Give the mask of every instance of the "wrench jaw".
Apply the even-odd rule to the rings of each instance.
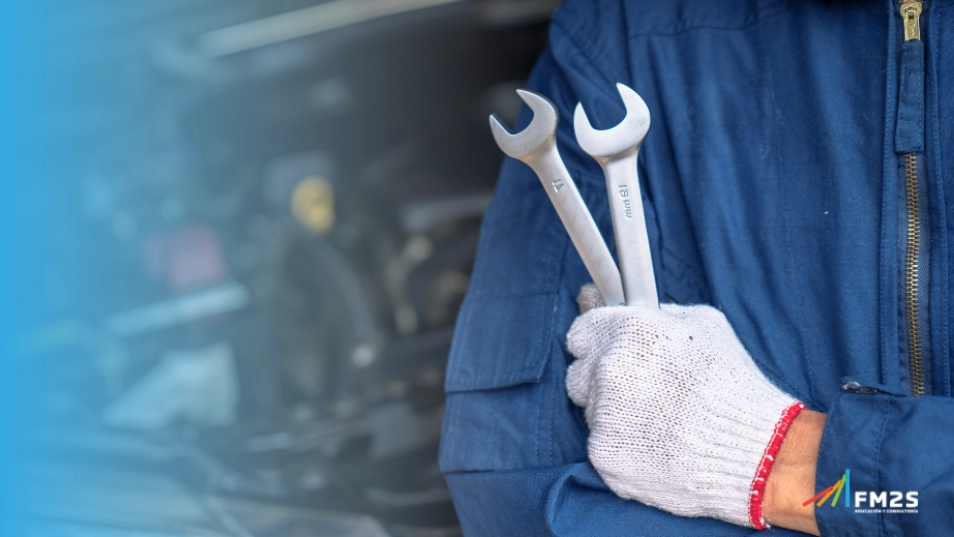
[[[518,89],[517,93],[533,112],[533,118],[527,128],[518,133],[511,133],[507,127],[493,114],[489,117],[491,131],[498,145],[504,153],[511,157],[528,163],[537,157],[550,146],[555,145],[555,135],[559,119],[557,111],[553,103],[541,95],[527,90]]]
[[[618,82],[617,88],[626,110],[626,115],[620,124],[615,127],[604,130],[595,129],[591,124],[581,102],[577,106],[574,113],[574,128],[577,140],[581,148],[588,154],[599,161],[623,155],[630,152],[637,152],[650,127],[650,112],[644,100],[632,89]]]
[[[493,136],[499,148],[508,156],[522,161],[527,155],[522,144],[519,143],[519,134],[512,134],[503,123],[495,114],[491,114],[489,118],[490,128]]]

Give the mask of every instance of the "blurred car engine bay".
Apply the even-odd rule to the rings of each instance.
[[[56,226],[33,278],[47,315],[22,341],[23,354],[43,383],[29,395],[37,431],[29,440],[34,461],[17,470],[38,486],[22,495],[18,509],[39,523],[36,535],[103,536],[448,536],[461,534],[436,461],[443,404],[443,373],[456,313],[468,285],[482,215],[490,201],[501,157],[486,127],[491,110],[513,125],[521,104],[515,94],[544,46],[553,0],[169,0],[163,2],[100,0],[60,6],[56,24],[38,26],[36,40],[46,42],[51,70],[69,77],[69,97],[51,96],[51,120],[34,128],[45,143],[68,149],[69,158],[44,163],[43,174],[63,178]]]

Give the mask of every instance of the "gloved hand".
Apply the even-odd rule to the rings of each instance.
[[[567,339],[568,349],[577,359],[569,368],[566,385],[570,399],[583,408],[590,431],[588,447],[590,461],[614,493],[686,517],[706,516],[757,529],[767,528],[761,507],[766,478],[789,425],[805,406],[770,383],[753,362],[722,313],[709,306],[663,305],[660,309],[622,306],[602,307],[596,287],[586,285],[578,298],[582,313],[571,326]]]

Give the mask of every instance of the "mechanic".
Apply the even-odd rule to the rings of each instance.
[[[640,172],[662,309],[599,308],[597,297],[580,288],[590,280],[536,177],[526,165],[507,158],[483,231],[470,290],[458,320],[445,383],[448,395],[440,460],[466,535],[745,535],[765,526],[782,535],[794,530],[823,535],[954,535],[954,405],[951,390],[954,197],[954,42],[954,0],[791,1],[781,0],[569,0],[554,14],[548,47],[531,75],[529,87],[552,99],[560,111],[559,148],[607,242],[613,244],[601,168],[575,144],[571,116],[580,100],[596,128],[614,127],[624,115],[614,83],[622,82],[640,93],[652,113],[651,129],[640,152]],[[917,499],[896,504],[881,503],[882,494]],[[817,495],[840,483],[837,502]],[[526,109],[516,131],[529,124]]]

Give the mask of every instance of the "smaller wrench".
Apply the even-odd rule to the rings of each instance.
[[[541,182],[588,271],[607,305],[619,305],[624,303],[624,296],[620,273],[581,196],[562,161],[556,143],[556,133],[559,117],[557,110],[549,100],[538,94],[525,90],[517,90],[518,94],[534,113],[533,119],[528,127],[519,133],[511,134],[495,115],[490,115],[490,127],[497,144],[505,154],[523,162],[532,168]]]
[[[640,191],[637,167],[638,152],[650,126],[650,115],[647,105],[637,93],[623,84],[616,84],[626,109],[626,116],[618,126],[605,130],[597,130],[592,127],[581,102],[577,105],[574,116],[574,129],[579,146],[600,164],[605,176],[626,304],[658,307],[658,299],[647,229]]]

